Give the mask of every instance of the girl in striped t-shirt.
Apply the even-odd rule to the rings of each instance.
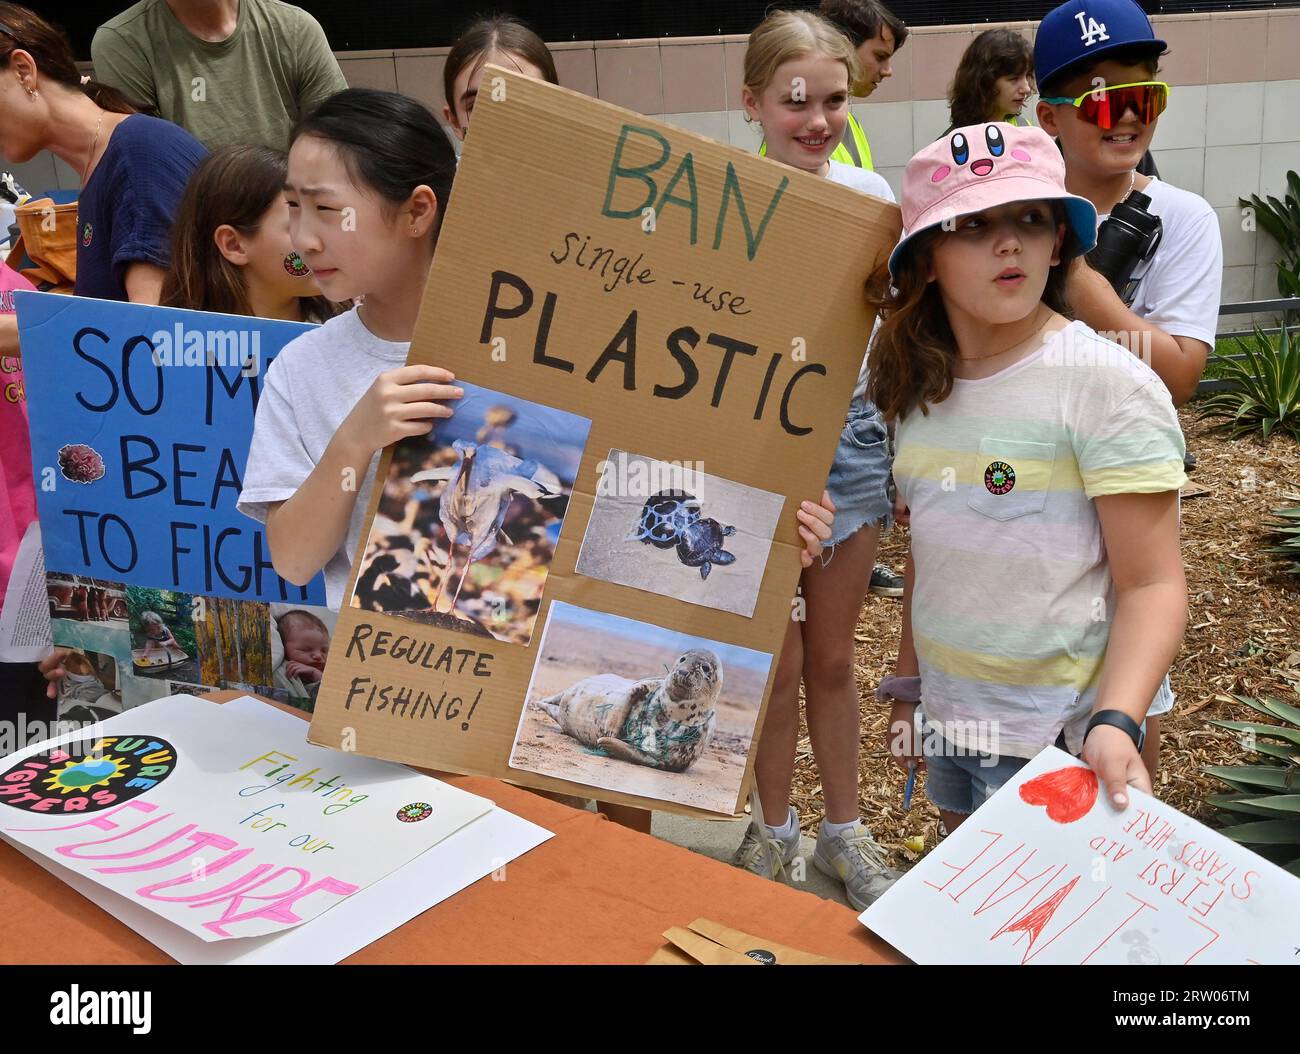
[[[1089,202],[1066,192],[1060,152],[1041,130],[986,123],[961,128],[915,155],[905,171],[902,207],[905,231],[889,262],[891,288],[879,298],[883,321],[872,348],[870,397],[898,426],[894,474],[901,499],[910,510],[912,551],[897,672],[876,693],[892,700],[891,749],[898,764],[927,767],[927,792],[950,831],[1041,749],[1055,743],[1093,766],[1116,807],[1127,805],[1126,785],[1151,789],[1140,755],[1142,720],[1183,636],[1187,600],[1177,535],[1177,491],[1184,479],[1182,438],[1169,393],[1154,372],[1128,351],[1066,316],[1065,273],[1095,241],[1095,212]],[[911,735],[917,702],[924,702],[924,742]]]

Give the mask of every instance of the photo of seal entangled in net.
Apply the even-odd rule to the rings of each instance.
[[[589,747],[596,747],[612,757],[673,772],[682,772],[699,758],[713,735],[716,722],[715,706],[723,681],[722,663],[712,651],[695,648],[683,654],[666,675],[634,682],[614,674],[603,674],[583,679],[561,692],[533,704],[553,717],[564,732]]]
[[[772,655],[658,625],[554,600],[549,607],[509,762],[511,768],[544,774],[578,784],[725,814],[734,813],[772,660]]]

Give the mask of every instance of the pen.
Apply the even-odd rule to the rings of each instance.
[[[909,810],[915,785],[916,778],[917,766],[915,761],[908,761],[908,774],[905,788],[904,801],[904,807],[905,811]]]

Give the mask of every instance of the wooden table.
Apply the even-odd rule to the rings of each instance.
[[[752,934],[829,957],[870,964],[907,962],[899,953],[862,927],[851,909],[761,878],[660,840],[490,778],[441,775],[447,783],[493,800],[497,805],[554,832],[554,838],[508,865],[501,881],[487,876],[348,958],[345,963],[504,963],[559,964],[644,963],[664,942],[662,931],[704,916]],[[8,845],[0,843],[0,963],[166,964],[171,958]],[[223,692],[208,697],[224,701],[241,693]]]

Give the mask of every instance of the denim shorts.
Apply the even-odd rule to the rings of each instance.
[[[826,486],[836,508],[832,537],[823,545],[827,550],[844,541],[863,526],[881,523],[888,527],[892,511],[892,503],[887,492],[892,462],[887,428],[878,408],[868,400],[854,400],[842,431]]]
[[[985,802],[1032,759],[997,755],[971,750],[963,750],[937,735],[932,739],[941,749],[927,749],[925,754],[926,772],[926,795],[935,806],[942,810],[969,815]],[[1056,748],[1068,751],[1063,732],[1055,743]],[[1146,726],[1144,721],[1141,727],[1145,733]],[[925,742],[932,742],[927,735]]]
[[[944,811],[963,814],[971,814],[1032,759],[987,754],[975,751],[965,752],[959,751],[951,744],[944,742],[944,751],[926,755],[926,795],[935,806]]]

